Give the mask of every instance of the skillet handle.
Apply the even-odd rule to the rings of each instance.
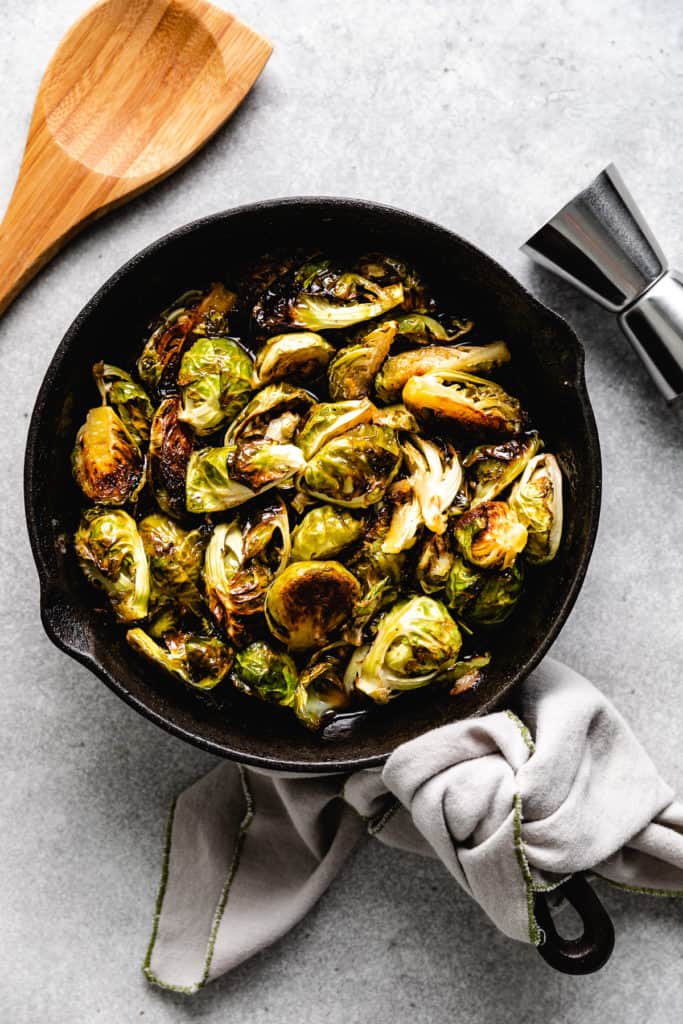
[[[615,935],[612,921],[597,895],[582,873],[578,873],[561,884],[558,889],[579,914],[584,929],[580,938],[570,940],[565,939],[558,933],[544,894],[536,893],[534,907],[536,919],[545,934],[544,942],[537,948],[540,956],[552,967],[562,973],[576,975],[593,973],[602,968],[610,958],[614,947]]]

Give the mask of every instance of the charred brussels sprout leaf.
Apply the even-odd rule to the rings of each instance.
[[[327,644],[332,636],[352,615],[355,605],[361,597],[361,586],[353,574],[337,561],[303,561],[294,563],[279,574],[269,588],[266,600],[266,616],[269,627],[274,636],[295,651],[306,650]]]
[[[115,509],[91,509],[85,512],[74,540],[75,550],[81,568],[88,581],[104,591],[112,606],[117,619],[122,622],[132,622],[142,619],[147,615],[150,590],[149,566],[141,538],[134,519],[123,510]]]
[[[232,650],[217,637],[203,637],[179,631],[165,635],[163,645],[156,642],[142,628],[135,628],[128,631],[127,636],[128,643],[137,653],[191,687],[201,690],[211,690],[221,682],[229,672],[232,662]]]
[[[353,427],[370,422],[375,412],[375,406],[367,399],[361,399],[330,403],[324,402],[313,405],[297,437],[297,443],[307,460],[311,459],[321,447],[333,438],[343,434]]]
[[[283,485],[305,466],[305,460],[300,448],[293,444],[281,444],[265,439],[245,441],[238,444],[229,456],[229,466],[232,479],[247,486],[256,493],[277,485]]]
[[[417,540],[417,534],[423,522],[419,501],[416,496],[412,479],[402,479],[393,483],[389,489],[386,496],[388,504],[392,507],[392,516],[390,525],[383,542],[383,551],[388,554],[397,554],[413,547]]]
[[[447,534],[430,534],[423,542],[416,569],[416,576],[422,590],[429,595],[443,591],[448,581],[454,564],[455,558],[450,546]]]
[[[264,387],[254,396],[229,426],[225,438],[225,445],[235,444],[240,439],[249,440],[267,438],[280,442],[286,442],[292,439],[303,418],[314,404],[314,398],[307,392],[284,383],[278,383]]]
[[[351,691],[345,682],[344,675],[351,648],[345,644],[334,644],[313,654],[306,668],[300,673],[294,707],[296,715],[304,724],[313,729],[319,728],[325,715],[342,710],[349,705],[351,698]]]
[[[507,569],[511,567],[516,557],[524,548],[527,542],[527,529],[519,520],[514,510],[502,501],[480,503],[458,518],[455,525],[455,535],[464,557],[473,565],[487,569]]]
[[[330,364],[328,370],[328,377],[330,397],[335,401],[349,400],[367,397],[371,392],[376,374],[387,356],[396,333],[396,322],[388,320],[363,333],[362,339],[340,350]]]
[[[481,445],[469,452],[463,464],[468,471],[468,477],[474,485],[471,501],[472,505],[492,500],[502,493],[523,471],[528,463],[538,451],[541,444],[539,436],[536,431],[497,445]]]
[[[178,417],[181,422],[188,423],[200,436],[212,433],[227,419],[233,419],[246,404],[250,396],[253,367],[251,358],[233,339],[224,337],[201,337],[182,356],[178,378],[181,393],[182,409]]]
[[[403,302],[404,294],[402,283],[391,283],[383,287],[375,281],[352,270],[337,267],[329,260],[319,260],[304,265],[278,279],[266,289],[254,308],[253,315],[258,329],[271,332],[286,328],[297,327],[316,332],[321,330],[346,328],[379,316]]]
[[[424,686],[436,678],[448,673],[456,665],[462,642],[460,631],[443,604],[426,596],[416,596],[396,605],[380,619],[375,637],[369,647],[361,648],[352,656],[347,671],[347,682],[379,703],[383,703],[402,692]]]
[[[75,481],[89,500],[101,504],[118,506],[135,499],[144,482],[143,459],[137,446],[131,438],[120,418],[110,406],[100,406],[89,411],[85,422],[78,432],[72,455],[72,470]]]
[[[483,668],[487,667],[491,661],[491,656],[488,652],[480,655],[469,656],[458,662],[454,668],[447,675],[447,682],[451,685],[450,694],[454,696],[474,688],[481,681]]]
[[[200,588],[201,574],[206,540],[202,530],[185,530],[169,517],[158,513],[153,513],[140,521],[139,530],[150,567],[152,586],[152,602],[155,612],[174,606],[180,614],[190,613],[200,618],[206,613]]]
[[[367,507],[381,500],[400,468],[402,455],[395,432],[389,428],[366,424],[354,428],[328,442],[312,457],[302,475],[303,486],[310,495],[326,502],[354,508]]]
[[[101,362],[93,365],[93,375],[104,404],[110,404],[115,410],[131,439],[140,449],[149,440],[150,426],[154,411],[151,401],[142,387],[125,371],[115,366]]]
[[[314,378],[325,371],[335,351],[334,347],[319,334],[311,332],[298,332],[275,335],[267,340],[258,354],[255,365],[256,376],[259,386],[287,379],[304,379]]]
[[[464,373],[442,372],[438,374],[410,377],[403,390],[403,400],[407,407],[417,414],[428,411],[456,422],[463,427],[476,430],[484,429],[501,433],[516,434],[523,429],[525,417],[519,401],[493,382]]]
[[[449,347],[431,345],[421,349],[405,351],[387,359],[378,375],[375,388],[377,396],[384,402],[395,402],[400,398],[406,384],[411,378],[425,375],[436,376],[447,373],[486,373],[510,361],[510,353],[506,343],[499,341],[483,346],[460,345]]]
[[[287,654],[274,651],[268,644],[262,641],[257,641],[236,654],[232,680],[236,687],[265,701],[272,702],[284,707],[290,707],[296,702],[298,675],[293,661]]]
[[[333,559],[361,538],[364,531],[364,522],[346,510],[329,505],[323,505],[311,509],[303,518],[292,534],[291,562],[325,559]]]
[[[546,453],[534,457],[528,464],[521,478],[515,485],[510,497],[510,504],[520,520],[527,528],[528,542],[525,554],[529,564],[541,565],[553,560],[557,553],[561,539],[563,519],[562,474],[556,459],[553,455]]]
[[[163,401],[156,411],[151,428],[148,462],[148,479],[153,494],[162,511],[181,518],[185,512],[185,488],[187,471],[194,445],[194,436],[190,427],[179,422],[180,402],[176,396]]]
[[[466,334],[475,326],[471,320],[451,318],[449,323],[450,331],[441,322],[427,315],[416,313],[396,317],[398,335],[414,344],[427,345],[436,342],[452,343]]]
[[[188,511],[194,513],[209,513],[233,508],[244,503],[254,496],[255,491],[231,478],[229,470],[229,461],[235,450],[234,445],[226,447],[211,447],[194,451],[188,461],[186,479],[186,506]]]

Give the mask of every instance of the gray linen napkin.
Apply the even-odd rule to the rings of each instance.
[[[538,944],[542,936],[533,914],[534,893],[554,888],[570,874],[585,869],[627,889],[658,895],[683,895],[683,809],[619,713],[601,692],[573,670],[547,658],[517,691],[519,716],[507,710],[445,726],[398,747],[383,768],[349,775],[305,776],[262,772],[226,761],[183,793],[172,807],[167,827],[162,874],[152,934],[143,969],[150,982],[190,994],[281,937],[304,916],[328,886],[353,848],[365,832],[399,849],[439,858],[453,877],[478,902],[498,928],[513,939]]]

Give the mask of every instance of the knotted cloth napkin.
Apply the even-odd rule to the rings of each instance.
[[[534,893],[553,889],[568,875],[585,869],[627,888],[658,895],[683,895],[683,809],[619,713],[599,689],[570,669],[548,658],[518,689],[516,709],[449,724],[401,745],[382,768],[341,775],[313,776],[269,773],[226,762],[181,794],[169,814],[160,891],[144,971],[150,982],[190,994],[278,939],[306,914],[334,878],[351,850],[365,833],[401,849],[439,858],[453,877],[478,902],[497,927],[513,939],[538,944],[543,937],[533,915]]]

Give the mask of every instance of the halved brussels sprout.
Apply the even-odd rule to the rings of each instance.
[[[220,334],[227,330],[226,314],[234,307],[236,296],[221,284],[215,284],[203,299],[200,291],[189,292],[178,299],[172,308],[164,312],[146,344],[137,364],[138,372],[143,382],[163,395],[174,393],[177,387],[177,375],[186,341],[193,330],[205,334]]]
[[[398,431],[404,431],[412,433],[419,431],[419,425],[417,420],[413,414],[401,403],[396,404],[375,409],[373,413],[371,422],[380,426],[386,426]]]
[[[251,358],[234,339],[226,337],[200,337],[183,354],[178,375],[178,382],[181,392],[182,408],[178,417],[180,421],[187,423],[200,435],[212,434],[226,419],[232,420],[245,406],[251,393],[253,363]]]
[[[525,416],[518,399],[510,395],[495,383],[466,373],[442,372],[438,374],[410,377],[403,390],[403,400],[407,407],[418,414],[425,411],[430,411],[457,422],[463,427],[471,429],[485,429],[517,435],[523,429]]]
[[[318,729],[324,716],[341,710],[350,704],[352,691],[344,682],[345,669],[351,649],[349,645],[336,643],[313,654],[307,666],[300,672],[294,707],[297,717],[310,728]]]
[[[452,551],[447,534],[435,534],[429,533],[422,545],[416,569],[416,577],[422,590],[429,595],[442,591],[446,586],[455,560],[455,556]]]
[[[352,428],[371,421],[376,410],[372,402],[365,398],[339,402],[323,402],[313,405],[297,437],[297,443],[307,460],[311,459],[321,447],[333,438],[345,433]]]
[[[387,500],[393,511],[390,525],[382,544],[383,551],[388,554],[395,554],[408,550],[413,547],[417,540],[417,535],[423,521],[420,505],[416,495],[412,479],[402,479],[393,483],[387,493]]]
[[[444,599],[447,606],[461,619],[467,619],[472,606],[485,581],[484,573],[464,560],[460,554],[452,555],[451,567],[446,580]]]
[[[164,646],[158,644],[140,627],[127,631],[127,642],[139,654],[193,688],[203,690],[213,689],[227,676],[232,663],[232,650],[217,637],[204,637],[184,632],[167,633],[164,637]]]
[[[398,603],[379,620],[375,638],[369,646],[358,650],[351,658],[346,673],[346,682],[382,704],[402,692],[424,686],[438,677],[446,674],[456,665],[462,642],[460,631],[443,604],[427,596],[419,595]]]
[[[142,519],[139,525],[139,531],[149,563],[152,588],[152,603],[155,614],[171,605],[182,615],[188,611],[200,619],[206,613],[200,585],[206,538],[202,529],[185,530],[169,517],[159,513],[153,513]],[[159,632],[159,622],[155,631]]]
[[[467,612],[467,620],[474,624],[488,626],[498,625],[506,620],[513,612],[521,596],[524,582],[521,563],[517,560],[510,568],[502,572],[485,575],[480,588]]]
[[[411,313],[396,318],[398,335],[420,345],[427,345],[436,342],[445,342],[452,343],[470,331],[474,326],[473,321],[466,319],[449,318],[450,332],[442,323],[430,316],[417,313]]]
[[[256,641],[243,650],[236,653],[232,677],[233,684],[239,689],[262,700],[274,703],[284,707],[292,707],[296,701],[298,677],[296,666],[288,654],[274,651],[266,642]]]
[[[365,527],[364,521],[345,510],[331,505],[316,506],[307,513],[292,533],[291,562],[327,559],[334,559],[363,535]]]
[[[463,471],[456,451],[448,442],[442,447],[416,434],[402,444],[406,464],[411,474],[410,478],[423,520],[432,533],[442,534],[446,529],[447,523],[446,514],[454,502],[463,482]]]
[[[385,288],[392,285],[401,284],[403,288],[403,298],[400,306],[401,310],[427,313],[433,309],[434,302],[423,280],[414,267],[405,261],[394,256],[373,252],[364,256],[359,260],[358,267],[360,274]]]
[[[464,466],[469,470],[468,477],[475,484],[471,499],[471,505],[492,500],[502,493],[523,471],[528,463],[539,450],[541,443],[538,433],[534,431],[522,436],[497,445],[480,445],[471,450],[464,461]]]
[[[394,431],[386,427],[365,424],[354,428],[326,443],[310,460],[300,478],[305,490],[312,496],[327,502],[353,508],[367,507],[381,500],[400,468],[402,457],[401,449]]]
[[[467,561],[481,568],[490,569],[507,569],[512,566],[517,555],[524,549],[527,542],[527,529],[519,520],[514,510],[501,500],[479,504],[462,515],[456,521],[454,531],[460,548]]]
[[[363,332],[361,339],[346,347],[341,348],[328,367],[328,377],[330,397],[335,401],[349,400],[367,397],[371,392],[376,375],[387,356],[396,333],[397,326],[395,321],[387,320],[367,331]]]
[[[259,386],[287,379],[306,379],[316,377],[326,369],[335,351],[334,347],[319,334],[311,332],[297,332],[272,336],[264,344],[257,356],[255,364],[256,379]]]
[[[239,483],[247,486],[256,494],[271,487],[284,484],[305,466],[306,462],[300,448],[293,444],[280,444],[265,438],[240,442],[231,453],[228,461],[231,478]]]
[[[236,645],[242,646],[249,635],[254,617],[264,611],[266,591],[272,579],[288,563],[291,547],[287,509],[282,500],[277,498],[254,511],[243,527],[236,521],[217,524],[207,547],[204,565],[204,581],[210,610],[216,622],[225,630]]]
[[[405,351],[387,359],[377,377],[375,388],[377,396],[384,402],[395,402],[400,398],[406,384],[411,378],[425,375],[436,376],[453,372],[486,373],[510,361],[511,356],[507,345],[501,341],[482,346],[461,345],[449,347],[431,345],[421,349]]]
[[[303,561],[293,563],[277,576],[269,588],[266,600],[266,618],[272,634],[294,651],[311,649],[328,643],[333,634],[351,617],[356,603],[361,598],[361,587],[355,576],[337,561]]]
[[[405,297],[402,283],[393,283],[383,287],[371,279],[353,271],[336,268],[330,260],[323,259],[305,264],[279,278],[268,287],[254,307],[253,314],[257,328],[270,332],[287,327],[299,327],[313,331],[346,328],[381,315],[401,303]]]
[[[255,497],[255,491],[232,478],[229,469],[229,461],[235,451],[235,445],[221,447],[210,447],[192,452],[187,465],[186,480],[186,507],[189,512],[201,514],[231,509]]]
[[[174,397],[163,400],[152,419],[148,460],[148,479],[153,495],[162,510],[177,517],[182,517],[185,513],[186,507],[185,503],[186,477],[194,446],[194,434],[189,426],[179,421],[181,407],[179,398]]]
[[[134,622],[147,616],[150,591],[149,567],[143,544],[134,519],[125,511],[118,509],[94,509],[85,511],[74,539],[75,550],[81,568],[88,581],[103,590],[111,603],[117,619],[122,622]]]
[[[90,501],[106,505],[122,505],[135,499],[144,483],[144,463],[140,452],[116,412],[109,406],[104,405],[89,410],[85,422],[78,431],[71,459],[74,479],[85,495]]]
[[[114,408],[132,440],[140,449],[149,440],[150,426],[154,411],[151,401],[142,387],[125,371],[113,365],[98,362],[93,367],[93,375],[104,405],[109,404]]]
[[[563,519],[562,476],[558,462],[552,454],[544,453],[531,459],[519,481],[515,484],[509,499],[510,505],[528,531],[528,541],[525,555],[529,564],[542,565],[553,560],[557,553],[561,539]]]
[[[228,427],[225,437],[225,444],[230,445],[241,439],[260,439],[266,437],[279,442],[286,442],[291,440],[302,419],[316,400],[307,392],[284,383],[278,383],[264,387],[253,397]]]

